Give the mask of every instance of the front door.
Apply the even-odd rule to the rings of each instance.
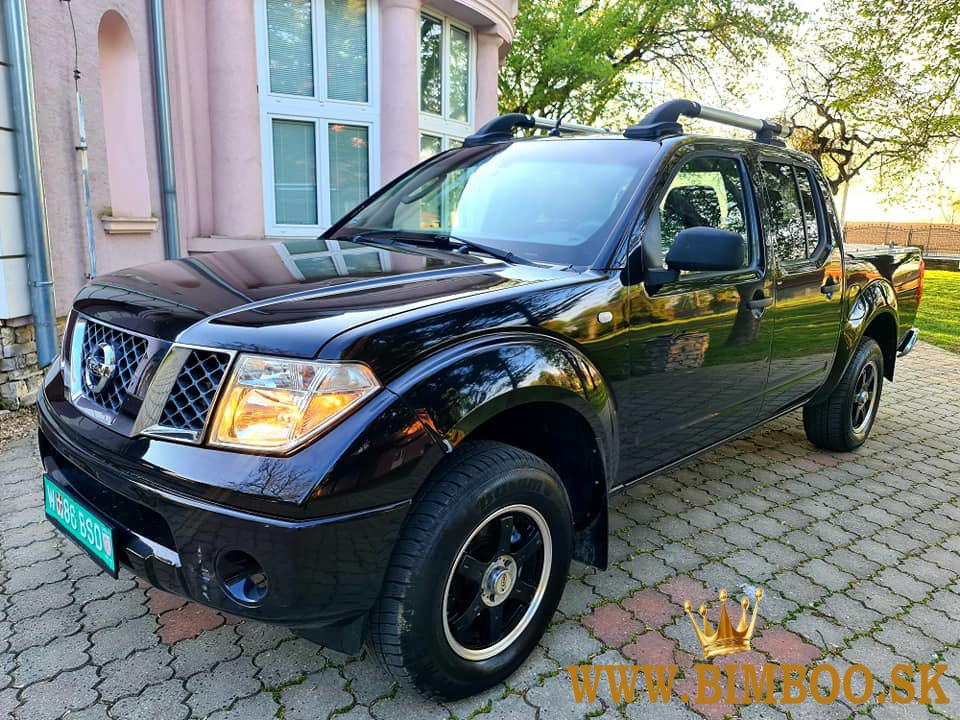
[[[641,247],[645,268],[659,267],[679,231],[701,225],[738,232],[745,238],[746,249],[740,270],[717,272],[683,272],[677,281],[654,289],[631,280],[629,341],[630,373],[625,396],[620,398],[623,446],[623,481],[629,481],[738,433],[757,421],[766,384],[773,329],[766,317],[766,308],[773,303],[757,216],[757,208],[745,159],[734,154],[700,152],[679,161],[672,177],[648,218]]]
[[[784,160],[770,158],[761,163],[766,203],[765,215],[777,261],[775,290],[776,302],[770,314],[774,325],[774,338],[767,395],[763,409],[764,415],[772,415],[795,404],[820,388],[826,378],[835,357],[840,330],[844,276],[840,243],[834,240],[836,229],[830,203],[813,169]]]

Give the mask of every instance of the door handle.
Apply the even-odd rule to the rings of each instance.
[[[820,288],[820,292],[825,295],[829,297],[838,292],[842,289],[841,283],[834,283],[830,282],[832,283],[825,284]]]
[[[752,310],[762,310],[773,304],[774,299],[771,295],[758,298],[747,301],[747,307]]]

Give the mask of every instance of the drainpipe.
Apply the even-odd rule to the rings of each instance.
[[[4,0],[3,5],[3,24],[12,63],[11,72],[11,92],[19,182],[21,190],[28,284],[34,323],[39,367],[45,367],[51,364],[57,356],[58,348],[54,295],[49,246],[46,228],[43,190],[41,177],[29,36],[27,24],[26,0]]]
[[[171,119],[167,61],[166,52],[164,8],[163,0],[150,0],[154,82],[156,93],[156,107],[162,188],[162,209],[165,257],[171,259],[180,257],[180,248]]]

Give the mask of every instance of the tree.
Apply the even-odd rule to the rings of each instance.
[[[664,78],[729,84],[729,79],[715,76],[718,60],[744,68],[753,67],[772,47],[784,47],[801,16],[791,0],[521,0],[514,43],[499,77],[500,104],[503,112],[521,112],[557,117],[569,113],[572,119],[593,125],[614,104],[637,107],[645,91],[636,81],[638,71],[655,66]]]
[[[796,127],[790,143],[820,160],[834,194],[867,167],[880,167],[884,189],[894,188],[925,165],[931,154],[960,139],[960,113],[957,91],[960,80],[960,0],[833,0],[819,16],[813,45],[806,57],[793,63],[789,76],[795,99],[791,117]]]

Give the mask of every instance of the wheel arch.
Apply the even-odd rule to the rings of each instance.
[[[848,304],[848,309],[842,325],[835,361],[826,381],[810,402],[815,404],[826,399],[839,382],[864,337],[871,337],[880,345],[884,358],[884,377],[893,381],[897,352],[899,319],[896,293],[888,281],[880,279],[868,284],[854,294]]]
[[[605,568],[607,560],[607,492],[609,480],[616,476],[617,449],[614,398],[595,365],[573,345],[553,337],[514,333],[482,338],[446,351],[388,387],[422,418],[449,453],[469,439],[493,439],[532,452],[553,467],[565,485],[574,512],[576,540],[575,557],[583,562]],[[442,458],[438,456],[426,476],[430,475]]]

